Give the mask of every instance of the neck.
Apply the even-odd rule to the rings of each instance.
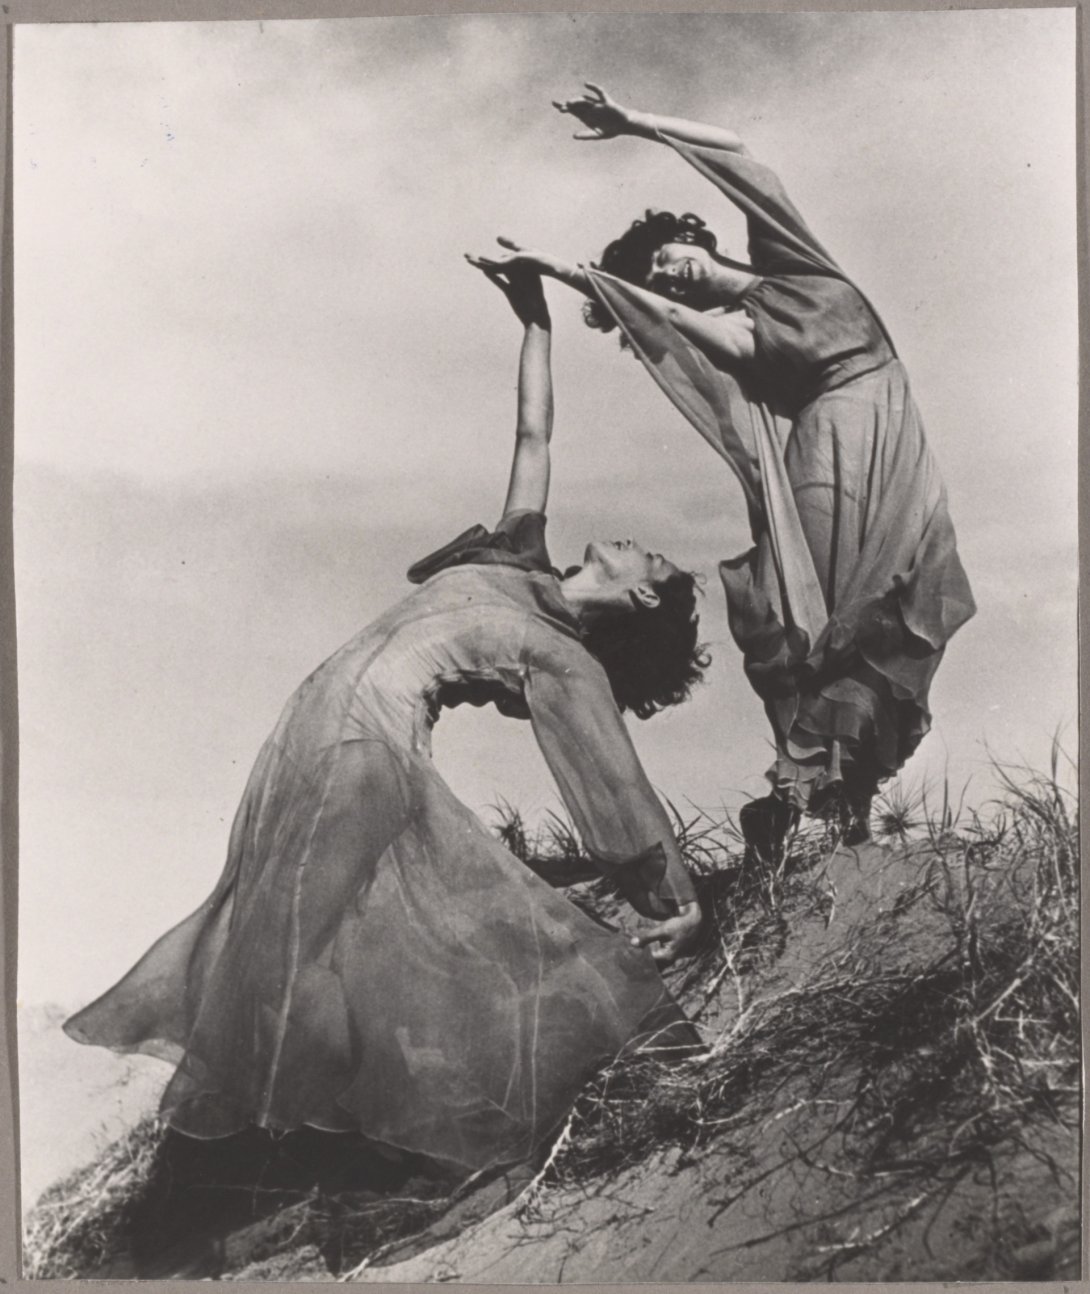
[[[718,300],[723,304],[733,304],[759,277],[748,267],[732,261],[717,260],[715,274],[711,281],[711,285]]]
[[[614,602],[603,597],[602,590],[593,579],[587,568],[583,567],[572,575],[561,581],[560,586],[565,599],[575,612],[581,622],[588,625],[603,616],[618,611]]]

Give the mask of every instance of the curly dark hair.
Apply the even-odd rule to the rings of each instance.
[[[653,257],[662,246],[672,243],[686,243],[696,245],[715,255],[718,247],[717,238],[701,218],[692,213],[675,214],[671,212],[647,210],[644,218],[635,220],[624,234],[606,247],[596,268],[637,286],[643,285],[651,268]],[[611,314],[596,300],[589,300],[583,304],[584,319],[587,325],[604,332],[611,331],[617,326]]]
[[[699,620],[695,612],[697,579],[692,573],[678,571],[654,586],[660,602],[654,607],[598,618],[584,631],[583,644],[603,664],[619,709],[632,711],[639,719],[647,719],[659,711],[685,701],[710,664],[710,656],[698,639]]]

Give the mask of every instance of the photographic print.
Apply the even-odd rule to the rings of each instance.
[[[14,32],[15,547],[20,777],[18,1027],[23,1273],[27,1278],[509,1283],[1070,1280],[1080,1277],[1080,1069],[1076,638],[1078,362],[1074,9],[873,13],[524,14],[280,20],[19,23]]]

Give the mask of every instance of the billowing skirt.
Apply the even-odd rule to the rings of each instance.
[[[79,1041],[162,1056],[178,1065],[161,1101],[168,1124],[194,1137],[222,1137],[254,1123],[274,1130],[305,1126],[348,1131],[468,1170],[523,1160],[557,1127],[593,1069],[635,1043],[679,1029],[693,1035],[666,993],[649,953],[591,920],[513,857],[454,796],[426,757],[377,740],[344,740],[301,762],[275,734],[260,755],[233,826],[225,872],[208,902],[157,942],[121,982],[67,1023],[66,1030]]]
[[[829,617],[814,643],[796,631],[784,610],[771,535],[759,532],[755,549],[721,565],[733,635],[744,653],[747,676],[763,700],[776,739],[777,759],[768,774],[779,796],[805,809],[840,791],[853,798],[866,798],[880,781],[898,771],[929,729],[928,691],[948,639],[975,611],[947,508],[946,495],[901,363],[894,361],[817,397],[797,415],[784,451],[785,474]]]

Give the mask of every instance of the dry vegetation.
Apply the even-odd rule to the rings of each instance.
[[[746,1232],[740,1247],[791,1234],[790,1260],[769,1278],[992,1277],[1078,1277],[1079,915],[1077,822],[1055,765],[1048,775],[1001,768],[1002,802],[969,814],[949,800],[893,791],[877,806],[872,825],[891,848],[867,850],[866,869],[855,866],[821,828],[799,834],[775,871],[746,870],[730,819],[674,813],[709,919],[698,956],[671,972],[671,987],[708,1040],[706,1053],[681,1063],[641,1053],[618,1061],[586,1088],[546,1169],[518,1204],[519,1216],[540,1225],[584,1195],[671,1154],[671,1172],[712,1164],[714,1218],[724,1217],[760,1189],[769,1197],[767,1226]],[[345,1138],[243,1139],[227,1150],[183,1146],[148,1121],[111,1147],[99,1161],[49,1190],[29,1219],[24,1258],[27,1277],[177,1273],[183,1249],[193,1275],[227,1274],[259,1262],[266,1277],[293,1274],[293,1255],[333,1275],[373,1262],[447,1210],[459,1189],[422,1164],[384,1165]],[[585,862],[570,828],[556,819],[534,834],[505,806],[499,832],[514,851],[555,882],[585,875]],[[603,882],[579,882],[571,896],[608,921],[619,916],[619,903]],[[730,1242],[716,1251],[712,1227],[708,1255],[729,1264]],[[195,1258],[192,1237],[207,1236]]]
[[[825,839],[801,840],[780,873],[730,881],[730,855],[705,825],[698,833],[705,903],[715,914],[709,946],[673,987],[695,1018],[720,1005],[706,1055],[678,1065],[646,1056],[620,1061],[583,1093],[568,1140],[553,1169],[557,1181],[583,1181],[618,1171],[668,1145],[693,1158],[712,1152],[733,1162],[733,1187],[724,1208],[775,1166],[791,1166],[799,1184],[813,1167],[840,1182],[823,1229],[812,1215],[791,1220],[825,1236],[793,1277],[834,1276],[845,1262],[889,1242],[911,1218],[925,1242],[955,1198],[984,1183],[979,1216],[960,1219],[970,1265],[990,1259],[990,1269],[962,1275],[1071,1276],[1078,1272],[1077,1153],[1079,1136],[1078,859],[1076,822],[1055,778],[1000,770],[1006,797],[986,823],[978,814],[959,827],[949,799],[930,817],[923,799],[894,796],[879,807],[874,826],[902,844],[904,881],[890,905],[844,924],[843,938],[827,941],[825,958],[802,974],[777,975],[789,929],[836,905],[837,894],[815,883],[814,857],[827,851]],[[1000,1187],[1005,1162],[1024,1154],[1036,1160],[1071,1204],[1040,1218]],[[767,1128],[784,1122],[788,1145],[769,1155]],[[721,1010],[724,989],[734,1010]]]

